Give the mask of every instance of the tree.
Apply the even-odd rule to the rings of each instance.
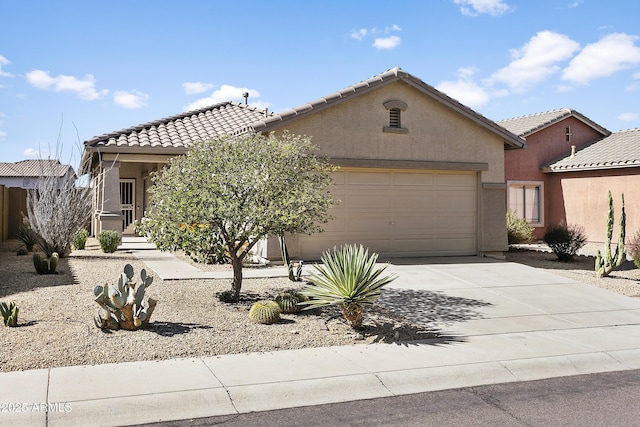
[[[91,188],[77,185],[75,175],[71,176],[59,177],[56,171],[62,166],[59,161],[45,160],[39,160],[40,172],[35,189],[29,190],[27,196],[27,209],[29,226],[39,235],[39,245],[48,258],[55,252],[61,257],[67,256],[71,251],[71,244],[80,230],[87,226],[92,210],[92,195]]]
[[[150,194],[152,207],[141,227],[161,249],[173,250],[179,245],[175,238],[186,228],[206,231],[212,234],[211,244],[220,257],[228,256],[233,267],[232,300],[238,302],[242,281],[242,264],[246,256],[259,240],[269,236],[279,236],[285,233],[312,233],[321,231],[321,225],[329,220],[328,208],[333,204],[328,189],[334,167],[313,153],[315,149],[308,137],[285,133],[279,137],[275,135],[249,134],[222,137],[194,144],[185,155],[173,158],[165,168],[154,176]]]

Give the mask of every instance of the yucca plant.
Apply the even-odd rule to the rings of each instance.
[[[16,234],[16,238],[21,241],[22,241],[26,248],[27,252],[33,252],[35,244],[38,242],[38,234],[30,227],[28,223],[23,223],[18,229]]]
[[[371,305],[379,299],[382,287],[396,279],[395,275],[381,276],[387,267],[376,267],[378,254],[374,253],[370,254],[363,246],[347,245],[340,248],[333,247],[333,251],[325,251],[321,258],[323,264],[315,265],[310,275],[310,282],[299,292],[310,299],[299,303],[299,305],[306,305],[305,310],[331,305],[337,305],[352,328],[357,329],[362,326],[363,310],[366,305]]]

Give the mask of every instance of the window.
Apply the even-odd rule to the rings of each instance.
[[[565,130],[565,135],[566,141],[567,143],[571,142],[571,136],[572,136],[570,127],[567,126]]]
[[[401,116],[402,112],[406,110],[408,106],[405,102],[397,100],[391,100],[383,103],[384,107],[389,111],[389,119],[388,126],[383,126],[383,132],[391,133],[404,134],[408,133],[408,129],[402,127]]]
[[[508,182],[508,208],[514,212],[518,217],[526,219],[529,224],[533,226],[544,226],[543,215],[543,182]]]

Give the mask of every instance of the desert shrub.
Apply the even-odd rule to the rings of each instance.
[[[333,251],[326,250],[321,257],[322,263],[314,265],[315,271],[311,273],[310,280],[299,293],[309,300],[299,302],[298,305],[306,305],[305,310],[332,305],[337,305],[342,311],[344,317],[352,328],[358,329],[362,326],[364,306],[374,304],[380,298],[382,287],[396,279],[396,275],[383,276],[386,266],[380,267],[376,266],[378,253],[369,254],[368,250],[361,245],[346,245],[340,248],[334,247]]]
[[[16,238],[22,242],[25,246],[28,252],[33,252],[34,246],[38,241],[38,234],[26,223],[19,227],[16,236]]]
[[[88,233],[86,229],[82,229],[77,232],[73,242],[73,245],[77,250],[81,250],[85,249],[86,242],[88,237]]]
[[[631,256],[636,267],[640,268],[640,229],[638,229],[630,238],[627,245],[628,251],[629,256]]]
[[[574,255],[586,244],[587,239],[583,227],[578,225],[567,225],[563,222],[547,227],[543,239],[560,261],[568,261],[572,260]]]
[[[533,240],[533,232],[534,228],[527,223],[526,219],[518,217],[512,210],[508,210],[506,214],[506,220],[508,236],[508,244],[521,243],[525,243]]]
[[[120,235],[117,231],[113,230],[104,230],[98,234],[98,240],[101,248],[104,253],[112,253],[116,251],[118,246],[120,243]]]

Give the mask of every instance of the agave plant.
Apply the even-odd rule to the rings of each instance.
[[[396,279],[395,275],[381,276],[387,267],[376,267],[378,254],[374,253],[370,255],[364,246],[346,245],[340,248],[334,247],[333,252],[325,251],[321,258],[323,264],[314,266],[314,270],[310,274],[310,282],[299,292],[310,299],[299,303],[301,305],[306,305],[305,309],[311,309],[331,305],[337,305],[352,328],[359,329],[362,325],[364,307],[372,304],[380,298],[382,287]]]

